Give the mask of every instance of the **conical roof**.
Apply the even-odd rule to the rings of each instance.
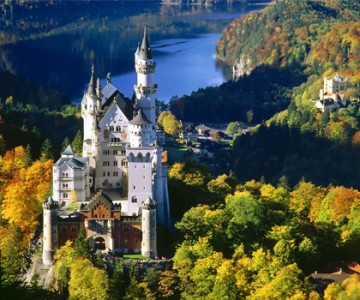
[[[90,95],[94,95],[95,97],[96,93],[96,85],[94,73],[94,65],[92,65],[92,72],[89,84],[87,93]]]
[[[152,57],[150,45],[149,40],[147,34],[146,28],[145,26],[144,33],[144,34],[142,42],[140,46],[140,48],[137,54],[140,59],[144,59],[144,60],[148,59],[152,59]]]
[[[71,146],[72,145],[68,145],[66,149],[62,152],[62,155],[67,156],[71,156],[75,155],[75,153]]]
[[[129,120],[129,124],[136,125],[143,125],[151,123],[146,119],[146,118],[141,109],[139,109],[138,113],[130,122]]]

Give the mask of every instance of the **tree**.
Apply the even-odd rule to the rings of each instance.
[[[65,137],[65,138],[61,146],[61,152],[62,152],[70,145],[70,141],[68,137]]]
[[[264,209],[262,205],[254,196],[247,192],[236,192],[235,194],[227,199],[225,211],[231,216],[228,225],[226,232],[228,236],[233,242],[234,245],[239,245],[245,242],[254,241],[262,235],[264,228]]]
[[[179,278],[178,280],[177,274],[175,271],[171,270],[166,270],[162,272],[161,272],[158,286],[157,291],[161,298],[162,299],[177,299],[179,298],[178,291],[178,287],[177,289]]]
[[[91,256],[91,250],[88,239],[87,240],[85,229],[83,228],[81,228],[74,243],[75,250],[76,256],[80,257],[87,258],[89,259]]]
[[[233,136],[237,134],[241,131],[241,127],[240,123],[236,121],[237,122],[230,122],[227,127],[226,130],[226,134],[227,134],[231,136]]]
[[[174,136],[178,136],[183,127],[182,123],[176,119],[176,117],[169,111],[163,111],[159,116],[157,122],[164,130],[167,133]]]
[[[82,132],[79,130],[75,136],[71,144],[71,146],[75,152],[79,155],[82,155],[83,141]]]
[[[72,265],[71,269],[69,285],[69,289],[70,299],[85,299],[83,300],[92,299],[104,300],[108,299],[108,276],[106,271],[96,268],[91,264],[90,260],[84,258],[78,257]]]
[[[48,161],[44,163],[40,161],[37,161],[27,169],[23,169],[19,172],[19,176],[14,178],[11,182],[9,182],[5,190],[3,203],[2,204],[2,217],[10,223],[14,223],[19,226],[28,239],[39,223],[38,217],[42,211],[41,204],[45,198],[49,188],[52,174],[52,161]]]
[[[68,288],[70,279],[71,269],[76,259],[76,254],[72,242],[68,240],[65,245],[59,248],[56,252],[54,256],[55,261],[54,266],[54,273],[58,283],[58,289],[61,295],[66,296],[68,295]]]
[[[267,284],[257,289],[248,299],[254,300],[258,299],[265,300],[290,299],[299,299],[303,300],[307,299],[305,292],[304,284],[301,279],[301,271],[295,263],[290,265],[286,266],[279,270],[274,278]]]
[[[41,147],[40,155],[41,153],[41,161],[44,162],[48,160],[52,160],[54,157],[53,151],[53,147],[51,142],[49,139],[45,139]]]
[[[110,300],[122,300],[124,295],[125,295],[126,290],[127,285],[128,287],[129,280],[127,276],[124,273],[123,265],[121,261],[116,261],[114,271],[112,276],[109,282],[109,292]]]

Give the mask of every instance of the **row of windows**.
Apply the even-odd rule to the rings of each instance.
[[[61,227],[61,231],[62,233],[66,233],[67,232],[67,228],[65,227]],[[71,232],[76,233],[77,232],[77,228],[75,227],[71,227]]]
[[[67,189],[68,188],[68,184],[67,183],[63,183],[62,186],[63,189]]]
[[[110,172],[103,172],[103,177],[110,176]],[[115,177],[119,176],[119,175],[118,171],[114,171],[113,174],[113,176],[117,176]],[[124,172],[122,172],[123,177],[124,176]]]
[[[115,132],[113,131],[120,132],[121,131],[121,127],[120,126],[116,126],[114,129],[114,126],[110,126],[109,129],[110,132]]]
[[[103,166],[110,166],[110,161],[103,161]],[[127,162],[125,158],[124,160],[121,161],[121,165],[123,166],[127,166]],[[113,166],[118,166],[118,161],[114,160],[116,161],[113,161]]]
[[[111,140],[109,141],[114,142],[121,142],[121,139],[119,138],[114,137],[116,138],[111,138]]]
[[[113,155],[126,155],[126,150],[113,150]],[[104,150],[103,151],[103,155],[110,155],[110,150],[106,149]]]
[[[130,228],[126,226],[124,228],[123,226],[123,231],[126,232],[130,232]],[[135,227],[134,226],[132,231],[134,232],[138,232],[141,231],[137,228]]]
[[[102,186],[105,187],[112,187],[112,183],[110,183],[106,180],[102,182]],[[116,182],[116,187],[120,187],[121,185],[121,183],[120,182]]]

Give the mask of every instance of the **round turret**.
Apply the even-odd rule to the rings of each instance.
[[[44,201],[43,205],[43,255],[42,253],[43,264],[48,265],[52,265],[53,261],[53,257],[54,253],[57,248],[57,223],[58,203],[54,201],[50,196],[49,198]]]
[[[148,258],[153,258],[157,256],[156,229],[156,203],[149,196],[142,204],[142,230],[143,234],[142,241],[142,247],[141,249],[142,255]]]

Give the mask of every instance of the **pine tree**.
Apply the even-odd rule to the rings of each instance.
[[[24,160],[25,167],[29,167],[32,163],[31,152],[31,147],[29,143],[26,147],[25,151],[25,155]]]
[[[71,144],[72,147],[74,151],[80,155],[82,155],[83,138],[82,135],[81,131],[79,130],[75,136]]]
[[[123,262],[117,261],[115,265],[115,267],[113,275],[109,283],[109,291],[110,299],[113,300],[122,300],[126,292],[126,287],[127,287],[129,283],[129,279],[124,272],[123,266]]]
[[[65,137],[65,138],[62,144],[61,148],[61,152],[62,152],[66,149],[69,144],[70,146],[70,141],[68,137]]]
[[[41,147],[40,155],[41,153],[41,158],[40,158],[42,162],[44,162],[46,161],[54,158],[53,151],[53,147],[51,141],[49,139],[45,139]]]
[[[74,244],[75,248],[76,256],[80,256],[86,258],[90,258],[91,254],[91,249],[88,241],[86,237],[85,229],[83,228],[81,228],[76,239],[75,240]]]

